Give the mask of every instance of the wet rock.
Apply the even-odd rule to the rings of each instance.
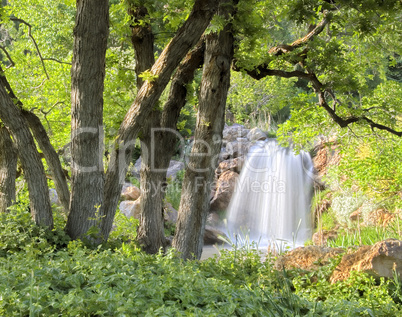
[[[213,199],[211,200],[211,204],[210,211],[217,211],[226,210],[229,205],[230,201],[236,185],[236,181],[239,176],[236,172],[230,171],[225,171],[219,178],[217,182],[216,187],[215,193]]]
[[[402,274],[402,241],[394,239],[386,239],[388,240],[381,241],[372,246],[363,246],[343,256],[341,261],[333,273],[330,279],[333,284],[338,281],[347,279],[350,275],[350,271],[361,271],[370,274],[376,278],[382,277],[389,278],[393,278],[394,270],[398,274]]]

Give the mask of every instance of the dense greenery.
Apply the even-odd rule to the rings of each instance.
[[[312,273],[297,271],[278,271],[273,269],[271,257],[261,262],[260,254],[249,246],[232,251],[222,251],[220,258],[211,258],[202,262],[197,261],[183,262],[172,251],[165,255],[146,255],[134,244],[129,242],[89,249],[80,241],[70,241],[63,231],[56,229],[50,234],[34,225],[29,218],[29,214],[15,211],[1,215],[0,247],[0,315],[9,316],[197,316],[395,316],[401,313],[401,286],[397,280],[381,281],[377,283],[374,279],[363,274],[353,274],[347,281],[330,284],[328,280],[336,261]]]
[[[349,225],[349,212],[365,203],[367,211],[381,207],[396,213],[402,208],[401,138],[391,133],[402,129],[401,14],[401,2],[368,0],[348,1],[277,0],[273,1],[239,1],[238,12],[233,22],[237,44],[234,65],[238,72],[234,72],[226,108],[235,116],[231,121],[261,128],[272,134],[277,134],[282,143],[312,149],[318,136],[325,136],[340,149],[341,163],[332,167],[325,180],[334,193],[332,209],[319,220],[318,228],[331,229],[338,223],[342,224],[340,236],[329,245],[347,247],[353,245],[370,244],[389,237],[401,238],[399,218],[391,227]],[[248,249],[223,251],[219,259],[184,262],[173,252],[152,256],[144,254],[135,244],[137,220],[129,219],[118,213],[115,219],[116,226],[107,243],[93,250],[80,241],[71,241],[63,230],[66,215],[54,207],[55,229],[50,232],[31,223],[27,204],[22,195],[8,214],[0,214],[0,315],[11,316],[259,316],[396,316],[402,314],[402,287],[399,278],[376,281],[367,275],[355,273],[347,281],[330,284],[329,277],[337,261],[314,272],[291,271],[285,272],[274,270],[271,258],[261,261],[259,253]],[[70,140],[70,73],[72,53],[75,1],[25,1],[9,0],[8,5],[2,8],[2,42],[10,56],[0,55],[5,73],[19,99],[42,119],[54,147],[61,150]],[[127,12],[127,3],[139,3],[147,8],[154,34],[157,56],[187,16],[194,1],[131,1],[110,1],[110,36],[106,59],[106,74],[104,98],[104,120],[107,148],[114,139],[125,114],[136,94],[134,54],[130,42],[130,18]],[[341,118],[367,118],[390,128],[392,132],[370,127],[367,120],[357,120],[342,129],[318,103],[317,91],[305,76],[290,78],[265,77],[257,81],[247,76],[260,66],[285,72],[297,71],[315,75],[322,85],[327,101]],[[188,101],[177,126],[183,136],[189,137],[194,131],[200,75],[199,71],[189,89]],[[274,46],[293,43],[327,17],[331,23],[316,37],[289,53],[276,55],[268,52]],[[176,208],[180,205],[180,179],[169,182],[166,199]],[[206,33],[222,29],[226,22],[215,17]],[[167,89],[160,99],[159,106],[167,99]]]

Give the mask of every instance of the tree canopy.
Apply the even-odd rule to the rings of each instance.
[[[402,4],[400,0],[319,0],[280,0],[198,1],[110,0],[108,4],[109,31],[105,56],[100,58],[99,66],[104,64],[104,88],[99,121],[104,129],[106,153],[99,154],[100,165],[99,206],[91,208],[90,218],[106,238],[110,230],[117,204],[120,186],[127,170],[120,165],[131,160],[135,141],[138,136],[145,145],[148,124],[152,127],[163,125],[164,110],[177,92],[174,88],[175,78],[185,88],[183,104],[175,106],[181,115],[172,125],[187,136],[191,134],[206,141],[212,131],[219,135],[220,125],[204,113],[209,108],[204,106],[214,88],[208,85],[216,68],[205,74],[208,64],[207,53],[213,51],[214,37],[225,42],[222,34],[230,33],[233,39],[226,53],[215,51],[220,57],[216,65],[230,65],[232,75],[227,100],[215,104],[216,115],[224,108],[233,113],[235,122],[260,126],[276,135],[283,144],[293,143],[298,148],[311,146],[320,135],[335,136],[343,149],[342,173],[348,174],[349,187],[356,183],[370,195],[389,198],[397,204],[401,189],[400,162],[402,127],[402,53],[401,34]],[[75,49],[80,25],[75,20],[77,10],[75,1],[34,0],[30,1],[8,0],[1,8],[1,56],[3,83],[10,98],[21,111],[27,111],[39,118],[54,149],[60,153],[66,152],[73,133],[71,111],[71,88],[75,86],[74,78],[83,65],[75,59],[81,52]],[[196,65],[186,83],[179,76],[191,58],[192,48],[205,42],[206,46],[203,75]],[[150,65],[143,65],[137,53],[145,46],[142,31],[149,35],[151,48]],[[4,111],[0,119],[12,133]],[[46,156],[45,168],[54,171],[54,167]],[[198,117],[210,118],[202,124],[194,118],[198,111]],[[163,119],[150,123],[150,119],[155,113]],[[222,66],[221,81],[228,81],[230,76],[222,76],[226,67]],[[67,165],[63,165],[69,178],[71,173]],[[90,84],[81,87],[87,94]],[[202,132],[202,125],[209,128]],[[226,84],[218,87],[225,90]]]

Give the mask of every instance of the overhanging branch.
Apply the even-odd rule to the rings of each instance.
[[[269,50],[269,54],[277,56],[288,53],[304,45],[308,42],[312,40],[312,39],[323,31],[325,27],[330,21],[330,19],[331,15],[326,11],[325,10],[323,20],[310,32],[305,36],[295,41],[289,45],[287,44],[281,44],[274,47]]]

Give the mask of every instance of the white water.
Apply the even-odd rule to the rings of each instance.
[[[313,166],[309,154],[304,152],[296,156],[291,149],[280,147],[275,140],[258,141],[250,150],[245,164],[241,172],[237,185],[227,212],[228,235],[232,238],[237,237],[248,237],[252,240],[258,242],[260,246],[272,245],[281,248],[285,246],[293,247],[301,245],[307,240],[311,238],[312,230],[312,225],[310,207],[312,195],[312,175]]]

